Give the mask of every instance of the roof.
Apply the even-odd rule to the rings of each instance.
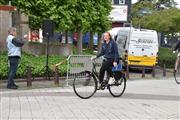
[[[14,6],[4,5],[0,5],[0,10],[5,11],[16,11],[17,8]]]

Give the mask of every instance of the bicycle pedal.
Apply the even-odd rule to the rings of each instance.
[[[104,86],[101,86],[97,87],[97,90],[104,90],[106,88]]]
[[[102,85],[101,90],[104,90],[105,88],[105,86],[103,86]]]

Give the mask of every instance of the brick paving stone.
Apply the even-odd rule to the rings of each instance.
[[[0,116],[0,120],[64,120],[66,119],[71,120],[112,120],[110,119],[117,120],[121,119],[130,120],[153,120],[167,120],[165,119],[180,120],[180,86],[176,84],[172,78],[164,79],[135,79],[127,81],[127,87],[125,92],[123,96],[116,98],[112,97],[107,90],[101,91],[97,91],[93,97],[89,99],[82,99],[76,96],[73,91],[72,87],[63,87],[39,88],[35,89],[35,88],[28,89],[24,87],[17,90],[9,90],[5,88],[1,89],[0,96],[1,96],[0,101]]]

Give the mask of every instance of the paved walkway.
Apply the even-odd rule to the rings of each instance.
[[[98,91],[92,98],[88,99],[81,99],[75,95],[71,87],[57,87],[32,89],[24,88],[26,83],[17,83],[20,85],[20,89],[16,90],[11,90],[5,89],[1,84],[0,101],[0,119],[3,120],[58,120],[71,119],[75,120],[92,119],[101,119],[105,120],[116,119],[114,120],[124,119],[128,120],[135,119],[139,120],[140,119],[158,119],[162,120],[167,119],[171,119],[180,120],[180,86],[176,84],[173,79],[168,78],[168,79],[155,79],[127,80],[127,87],[124,95],[118,98],[113,98],[107,90],[103,91]]]

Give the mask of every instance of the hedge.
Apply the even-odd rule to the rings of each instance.
[[[42,55],[44,56],[34,56],[26,53],[22,53],[22,55],[16,76],[18,78],[22,78],[26,76],[26,70],[27,66],[31,66],[32,68],[32,75],[35,76],[43,76],[45,70],[44,69],[44,68],[46,64],[46,56]],[[7,79],[8,67],[8,62],[7,55],[4,51],[4,53],[0,53],[1,54],[0,61],[1,59],[0,66],[1,66],[0,69],[0,78],[3,79]],[[60,62],[61,61],[65,60],[67,58],[64,56],[51,55],[48,60],[49,60],[49,66],[51,69],[51,66]],[[66,63],[65,63],[61,65],[60,65],[59,69],[61,74],[62,75],[66,74]]]
[[[36,56],[23,52],[21,58],[17,73],[16,72],[16,77],[19,78],[25,78],[26,76],[26,70],[27,66],[31,66],[32,68],[32,75],[35,77],[39,77],[43,76],[45,71],[44,68],[46,64],[46,57],[45,55],[41,56]],[[7,79],[8,68],[8,64],[7,53],[5,52],[0,52],[0,79]],[[54,55],[50,55],[48,60],[49,66],[51,70],[51,73],[55,72],[52,70],[53,66],[54,65],[67,59],[67,56]],[[66,75],[67,67],[67,62],[64,62],[63,64],[59,66],[59,72],[61,76],[65,76]],[[84,51],[83,49],[83,54],[90,55],[94,54],[92,50],[86,49]],[[73,54],[77,54],[77,48],[72,46],[73,52]]]
[[[46,57],[45,55],[41,56],[34,56],[30,54],[24,53],[22,53],[22,55],[18,70],[16,76],[18,78],[25,78],[26,74],[26,66],[31,66],[33,67],[32,72],[33,76],[43,76],[44,71],[43,69],[45,66],[46,61]],[[159,60],[158,64],[161,66],[163,66],[165,63],[167,68],[173,68],[175,63],[176,57],[177,54],[173,54],[171,49],[165,48],[159,48]],[[5,52],[1,52],[0,55],[0,79],[7,79],[8,67],[7,53]],[[68,57],[64,56],[52,55],[50,56],[49,57],[49,65],[51,69],[51,66],[64,60]],[[59,66],[59,72],[61,76],[65,76],[66,75],[67,67],[67,62],[66,62]],[[86,49],[87,50],[84,50],[83,54],[92,54],[94,53],[90,50]],[[74,53],[78,52],[77,51],[76,48],[73,48]]]
[[[176,58],[177,54],[173,54],[173,51],[172,50],[168,48],[164,48],[160,47],[159,50],[159,58],[158,62],[159,60],[158,64],[161,66],[163,66],[165,64],[167,68],[173,68],[174,66],[174,65]]]

